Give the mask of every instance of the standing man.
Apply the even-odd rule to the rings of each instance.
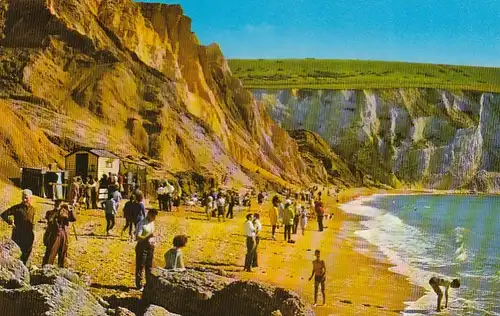
[[[253,262],[253,259],[256,242],[255,237],[256,236],[255,232],[255,228],[253,224],[253,214],[249,213],[246,217],[246,221],[244,225],[244,232],[246,237],[246,241],[247,251],[245,259],[245,266],[244,270],[248,272],[251,272],[251,266]]]
[[[233,219],[233,211],[235,204],[236,200],[235,193],[231,191],[229,191],[228,196],[228,211],[226,215],[226,219],[227,218]]]
[[[297,203],[295,207],[295,211],[293,223],[292,234],[297,234],[298,227],[300,219],[300,216],[302,209],[301,205]]]
[[[326,266],[324,261],[320,259],[320,250],[315,250],[316,260],[313,261],[313,270],[311,275],[309,279],[310,281],[314,277],[314,306],[317,306],[318,287],[321,286],[321,290],[323,299],[323,305],[325,305],[325,290],[326,270]]]
[[[255,230],[255,243],[254,254],[252,263],[252,267],[258,267],[258,248],[260,241],[260,233],[262,230],[262,225],[260,221],[260,214],[255,212],[254,216],[254,220],[253,222]]]
[[[165,184],[165,198],[163,204],[164,202],[164,209],[166,208],[167,213],[172,211],[172,202],[173,194],[175,190],[173,186],[167,181]]]
[[[271,209],[270,208],[269,216],[270,222],[272,229],[272,239],[275,240],[275,233],[278,226],[279,214],[278,215],[279,198],[276,196],[274,196],[272,201],[273,205]]]
[[[163,183],[160,183],[159,187],[157,190],[157,196],[159,207],[159,211],[161,211],[165,210],[165,202],[164,204],[165,199],[165,195],[166,191]]]
[[[324,209],[323,204],[321,200],[317,200],[315,203],[315,210],[317,218],[318,224],[318,229],[321,233],[323,230],[323,225]]]
[[[141,291],[143,290],[142,283],[143,269],[146,273],[146,284],[150,275],[153,262],[155,243],[154,233],[155,231],[155,220],[158,213],[154,208],[148,211],[147,216],[138,223],[136,234],[137,244],[135,249],[136,253],[136,270],[135,283],[137,289]]]
[[[224,212],[225,214],[225,206],[226,202],[224,196],[225,195],[221,192],[219,192],[217,202],[216,200],[217,210],[217,218],[219,222],[221,219],[220,220],[221,216],[223,221],[225,221]]]
[[[287,199],[289,200],[286,200],[285,206],[283,214],[284,234],[285,241],[289,242],[287,243],[292,243],[291,235],[292,227],[294,222],[294,218],[295,216],[293,208],[291,205],[291,200]]]
[[[1,218],[9,225],[13,228],[12,233],[12,239],[20,248],[22,253],[20,260],[25,264],[26,264],[31,253],[34,240],[34,224],[35,210],[32,204],[32,191],[28,189],[22,190],[22,202],[9,208],[1,214]],[[11,216],[15,218],[12,222]]]

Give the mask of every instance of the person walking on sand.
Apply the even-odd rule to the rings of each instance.
[[[44,235],[44,243],[46,247],[46,251],[41,265],[54,264],[56,256],[58,257],[58,265],[60,268],[64,268],[67,255],[69,240],[69,223],[77,221],[73,210],[69,208],[67,204],[62,204],[62,201],[57,201],[54,209],[47,212],[45,217],[48,223],[46,231]]]
[[[275,240],[275,234],[277,227],[278,229],[279,217],[279,209],[278,211],[279,203],[279,199],[276,195],[272,200],[273,205],[270,210],[269,215],[270,222],[272,229],[272,239]]]
[[[300,226],[302,231],[302,235],[306,234],[305,233],[305,229],[307,225],[308,217],[308,213],[306,208],[304,205],[301,207],[300,216]]]
[[[260,214],[255,212],[254,216],[254,220],[253,222],[255,230],[255,245],[254,252],[253,256],[252,267],[258,267],[258,248],[260,241],[260,233],[262,230],[262,225],[260,219]]]
[[[256,241],[255,239],[256,235],[255,232],[255,228],[253,224],[253,214],[249,213],[246,217],[246,221],[244,225],[244,231],[246,238],[246,242],[247,252],[245,258],[245,262],[244,271],[251,272],[251,266],[253,262],[253,259]]]
[[[309,281],[314,277],[314,306],[317,306],[318,287],[321,286],[321,291],[323,299],[323,305],[325,305],[326,298],[325,295],[326,268],[325,262],[320,259],[320,250],[315,250],[315,254],[316,258],[313,262],[313,267],[311,276],[309,277]]]
[[[123,209],[124,215],[124,217],[126,221],[126,223],[124,227],[121,232],[120,238],[122,237],[124,232],[128,229],[129,229],[129,239],[130,241],[133,237],[132,232],[132,228],[136,226],[137,217],[139,212],[136,210],[140,207],[136,201],[135,195],[131,194],[129,201],[126,202]]]
[[[173,240],[173,248],[167,251],[164,256],[165,260],[165,269],[172,269],[178,271],[182,271],[186,270],[184,263],[182,249],[187,244],[188,238],[186,235],[176,235]]]
[[[458,288],[460,287],[460,283],[459,279],[454,279],[451,281],[436,277],[432,277],[429,281],[429,283],[437,295],[437,307],[436,311],[439,312],[441,311],[441,303],[443,295],[442,291],[441,291],[440,287],[444,287],[445,289],[445,308],[447,308],[448,302],[448,291],[449,287],[454,288]]]
[[[35,210],[32,204],[32,191],[28,189],[22,190],[22,203],[13,206],[6,210],[0,215],[3,221],[4,221],[13,228],[11,238],[19,247],[21,250],[21,255],[20,260],[26,265],[32,251],[34,240],[34,224]],[[13,221],[10,217],[14,217]]]
[[[285,204],[285,206],[283,214],[284,234],[285,241],[289,242],[287,243],[292,243],[291,234],[291,232],[295,216],[293,208],[291,204],[291,200],[288,199]]]
[[[106,202],[105,207],[106,229],[106,235],[108,236],[110,235],[110,231],[114,228],[115,224],[115,218],[117,213],[118,207],[118,195],[113,196],[115,197],[110,197]]]
[[[146,278],[146,284],[150,276],[153,262],[155,243],[154,233],[155,229],[155,220],[158,213],[157,209],[151,209],[145,218],[140,221],[137,227],[136,236],[137,244],[135,249],[136,255],[136,263],[135,284],[137,289],[141,291],[143,290],[142,284],[143,274],[143,270],[145,270]]]

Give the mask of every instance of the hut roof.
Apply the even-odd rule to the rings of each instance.
[[[104,157],[109,158],[118,159],[120,158],[116,155],[106,150],[102,149],[80,149],[82,150],[78,150],[74,151],[66,156],[67,157],[77,152],[82,151],[86,151],[95,155],[99,157]]]

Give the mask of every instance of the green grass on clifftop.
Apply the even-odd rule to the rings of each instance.
[[[296,59],[269,60],[264,59],[233,59],[228,61],[233,74],[241,80],[246,88],[266,88],[270,89],[289,88],[334,89],[372,89],[395,88],[437,88],[453,90],[466,90],[496,92],[500,92],[500,68],[477,67],[395,62],[348,60]]]

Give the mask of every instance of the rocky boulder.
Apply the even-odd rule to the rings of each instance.
[[[189,270],[182,272],[174,272],[161,269],[153,269],[152,276],[148,282],[143,293],[143,299],[146,303],[158,305],[170,311],[186,316],[205,315],[205,316],[236,315],[243,316],[270,315],[278,310],[284,316],[315,315],[312,311],[299,297],[296,293],[277,287],[250,281],[238,281],[234,279],[221,276],[208,272]]]
[[[144,314],[144,316],[180,316],[179,314],[175,314],[171,313],[162,307],[154,305],[150,305]]]
[[[86,287],[90,285],[90,277],[86,275],[79,274],[76,272],[69,269],[62,268],[52,265],[44,265],[41,269],[37,269],[31,272],[31,285],[50,284],[54,284],[58,278],[63,278],[75,284]]]
[[[21,252],[16,243],[9,239],[2,239],[0,242],[0,287],[11,289],[20,288],[29,284],[30,280],[29,272],[26,267],[19,259]]]
[[[85,283],[77,274],[66,269],[59,269],[53,266],[46,266],[42,269],[35,270],[30,278],[28,270],[18,259],[19,255],[19,248],[9,240],[1,240],[0,245],[0,267],[1,271],[0,296],[0,307],[2,316],[36,316],[41,315],[50,316],[54,315],[105,316],[107,311],[98,302],[84,287]],[[19,286],[10,286],[14,284]]]
[[[191,270],[180,272],[169,271],[161,268],[156,268],[152,270],[152,275],[145,287],[142,298],[148,304],[152,304],[160,306],[172,311],[186,316],[193,315],[204,315],[209,305],[209,301],[213,297],[214,293],[224,288],[234,280],[211,273],[207,273]]]
[[[230,284],[222,290],[217,292],[210,305],[210,311],[206,314],[211,315],[220,315],[226,311],[230,311],[230,314],[245,316],[264,315],[270,315],[276,311],[280,311],[283,316],[313,315],[315,314],[305,305],[297,294],[291,291],[265,284],[249,281],[237,281]]]

